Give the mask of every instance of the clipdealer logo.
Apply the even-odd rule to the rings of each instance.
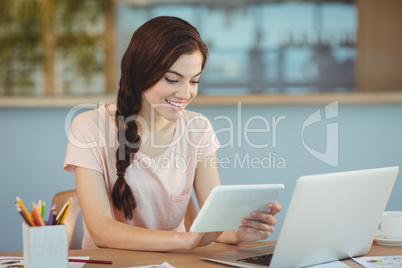
[[[326,124],[326,148],[324,154],[312,148],[306,144],[304,132],[306,128],[310,126],[323,120],[321,114],[321,108],[309,116],[304,122],[302,128],[302,140],[304,148],[312,155],[319,160],[333,167],[338,167],[338,147],[339,140],[338,131],[338,122]],[[325,106],[324,111],[325,116],[325,120],[338,117],[338,100]]]

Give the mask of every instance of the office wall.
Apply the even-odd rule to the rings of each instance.
[[[402,166],[402,126],[401,121],[402,105],[345,105],[339,104],[337,117],[326,119],[323,106],[266,106],[190,107],[189,109],[203,113],[210,119],[223,145],[217,156],[224,161],[219,162],[222,184],[269,183],[284,183],[286,190],[279,200],[285,209],[278,216],[279,224],[270,239],[277,239],[293,189],[295,181],[300,175],[397,165]],[[21,219],[14,207],[15,195],[19,195],[23,201],[29,205],[31,201],[41,199],[50,205],[54,193],[74,188],[74,177],[62,169],[67,141],[63,122],[70,109],[42,108],[44,109],[0,109],[0,209],[1,213],[0,244],[0,252],[22,251]],[[325,163],[313,156],[306,148],[324,153],[326,152],[327,123],[338,127],[338,131],[330,135],[332,145],[335,137],[339,143],[336,151],[332,151],[330,158],[339,160],[335,167]],[[387,207],[391,210],[402,210],[402,197],[396,193],[402,192],[402,182],[399,176]],[[316,110],[321,110],[322,120],[304,128],[304,139],[302,139],[303,125]],[[258,132],[251,129],[263,130]]]

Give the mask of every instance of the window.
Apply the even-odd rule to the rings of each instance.
[[[308,1],[246,1],[221,1],[217,4],[202,4],[203,1],[170,1],[172,4],[136,5],[136,1],[128,1],[129,5],[120,5],[118,9],[118,27],[119,57],[123,54],[134,29],[153,17],[161,15],[179,16],[197,27],[210,50],[210,55],[201,80],[199,94],[212,95],[282,94],[299,94],[323,92],[349,92],[356,91],[355,74],[357,17],[356,6],[350,1],[332,1],[328,2]]]

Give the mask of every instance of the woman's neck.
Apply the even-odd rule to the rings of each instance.
[[[153,132],[156,133],[160,133],[172,128],[176,125],[176,121],[170,121],[163,117],[164,116],[149,113],[141,110],[138,114],[137,120],[139,130],[143,133],[149,133]]]
[[[141,146],[139,151],[145,155],[152,158],[161,155],[168,147],[173,139],[176,128],[176,121],[170,121],[161,116],[156,117],[152,117],[140,112],[137,119],[138,129],[138,133],[141,138]]]

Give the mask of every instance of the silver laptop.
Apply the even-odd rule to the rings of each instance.
[[[276,245],[268,245],[260,247],[219,253],[200,257],[203,259],[239,267],[301,267],[362,255],[368,252],[371,246],[383,212],[386,206],[400,167],[382,168],[306,176],[300,177],[297,181]],[[263,254],[266,257],[258,257]]]

